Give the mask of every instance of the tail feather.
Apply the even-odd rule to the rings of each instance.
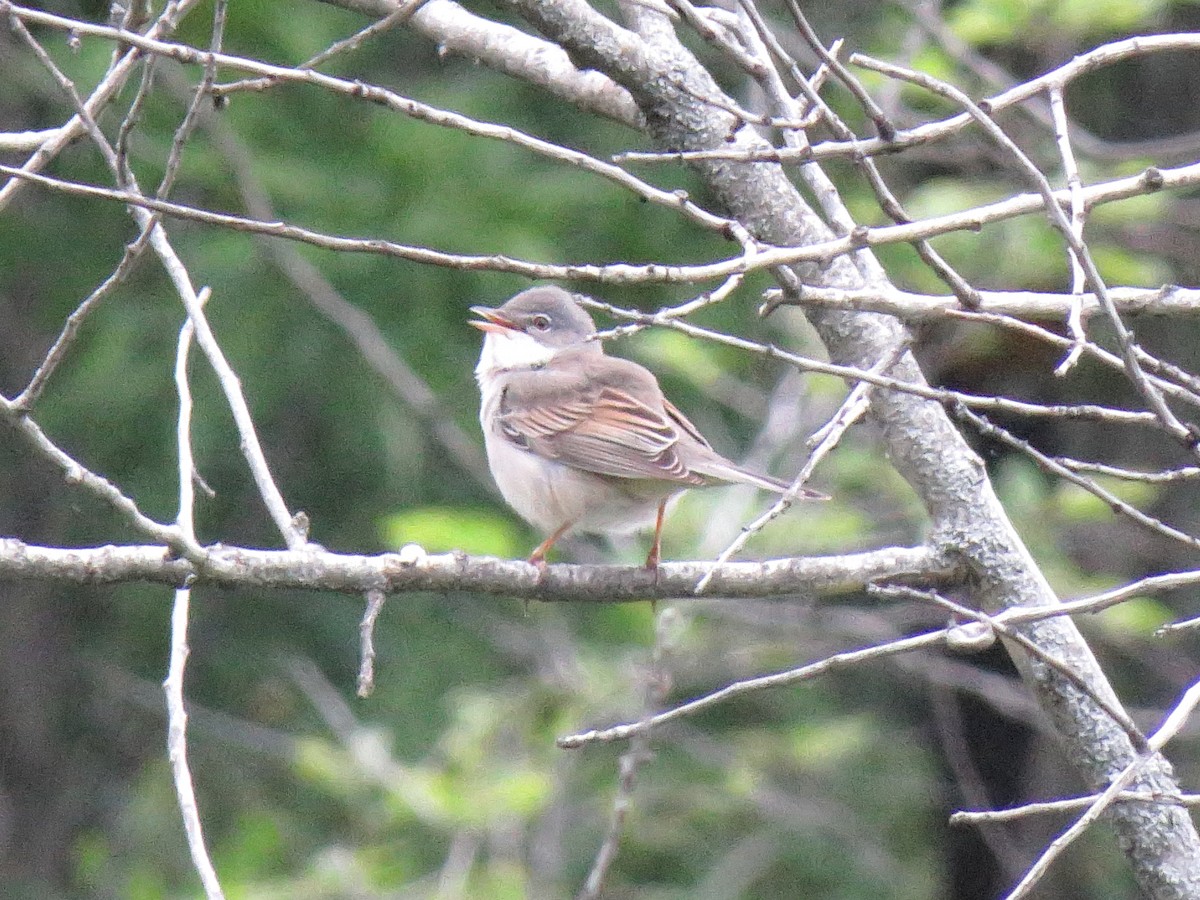
[[[775,493],[783,494],[792,488],[791,483],[766,475],[747,470],[727,460],[717,459],[688,467],[693,471],[703,476],[722,482],[746,484]],[[796,494],[800,499],[823,500],[830,499],[827,495],[804,487]]]

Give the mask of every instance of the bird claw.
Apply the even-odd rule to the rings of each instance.
[[[544,579],[548,570],[548,565],[543,555],[536,552],[528,558],[527,562],[537,570],[535,584],[540,585]]]
[[[645,570],[651,574],[654,586],[658,587],[660,574],[658,554],[652,551],[645,564]],[[650,601],[652,614],[656,614],[657,610],[657,600],[652,598]]]

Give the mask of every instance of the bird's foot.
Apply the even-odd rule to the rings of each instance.
[[[644,566],[647,571],[657,573],[658,568],[660,561],[660,548],[657,540],[648,553]]]
[[[659,583],[659,565],[660,559],[657,544],[647,558],[644,567],[647,572],[651,574],[654,586],[657,587]],[[650,600],[652,614],[656,614],[657,610],[657,602],[654,598]]]
[[[528,559],[527,563],[535,567],[537,571],[536,579],[535,583],[540,584],[545,577],[548,570],[548,563],[546,562],[544,552],[535,551]]]

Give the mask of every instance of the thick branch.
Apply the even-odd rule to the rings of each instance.
[[[81,584],[107,584],[143,581],[179,586],[210,584],[231,587],[326,590],[357,594],[376,589],[393,593],[458,590],[548,602],[616,602],[692,598],[699,579],[716,570],[705,596],[725,598],[845,594],[879,581],[918,580],[922,583],[951,581],[960,571],[954,564],[927,547],[894,548],[828,557],[804,557],[720,564],[705,561],[661,563],[656,574],[639,567],[588,565],[551,565],[541,574],[532,564],[455,553],[428,555],[414,546],[397,553],[370,556],[339,554],[317,549],[279,551],[216,546],[209,549],[202,568],[157,546],[114,546],[66,549],[28,545],[14,539],[0,539],[0,579],[31,579]]]
[[[969,448],[940,405],[906,393],[876,390],[871,403],[894,465],[918,493],[935,523],[935,538],[947,552],[959,553],[978,580],[972,599],[984,611],[1019,605],[1054,606],[1059,601],[1009,521],[992,488],[981,460]],[[643,37],[618,27],[581,0],[508,0],[515,9],[551,39],[561,44],[578,64],[604,71],[632,93],[658,146],[668,150],[756,150],[766,142],[719,106],[696,100],[721,95],[720,88],[663,23],[640,7],[629,6]],[[1023,675],[1054,722],[1070,758],[1092,787],[1103,787],[1138,756],[1126,734],[1092,699],[1093,695],[1116,707],[1120,703],[1074,623],[1059,618],[1026,626],[1022,633],[1090,686],[1086,693],[1054,667],[1009,645]],[[799,246],[828,240],[831,233],[776,164],[699,160],[694,166],[726,209],[761,239],[779,246]],[[1142,892],[1152,898],[1200,897],[1200,837],[1185,810],[1115,804],[1111,816]],[[898,320],[873,314],[812,309],[810,316],[835,362],[867,369],[909,339]],[[838,258],[823,268],[816,263],[796,268],[800,277],[819,286],[850,290],[877,288],[848,258]],[[1156,756],[1148,760],[1134,790],[1172,792],[1179,790],[1166,759]],[[924,384],[923,374],[910,354],[905,354],[892,370],[893,377]]]
[[[560,47],[506,25],[473,14],[451,0],[427,0],[413,15],[410,25],[437,45],[439,52],[460,55],[543,88],[580,108],[633,127],[642,126],[640,114],[627,92],[600,72],[578,70]],[[401,6],[400,0],[321,0],[326,3],[381,18],[396,12]]]

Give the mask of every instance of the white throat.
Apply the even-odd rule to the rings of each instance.
[[[545,346],[526,333],[518,331],[506,330],[502,332],[486,332],[480,357],[475,372],[477,380],[505,371],[534,369],[546,365],[555,355],[555,350]]]

